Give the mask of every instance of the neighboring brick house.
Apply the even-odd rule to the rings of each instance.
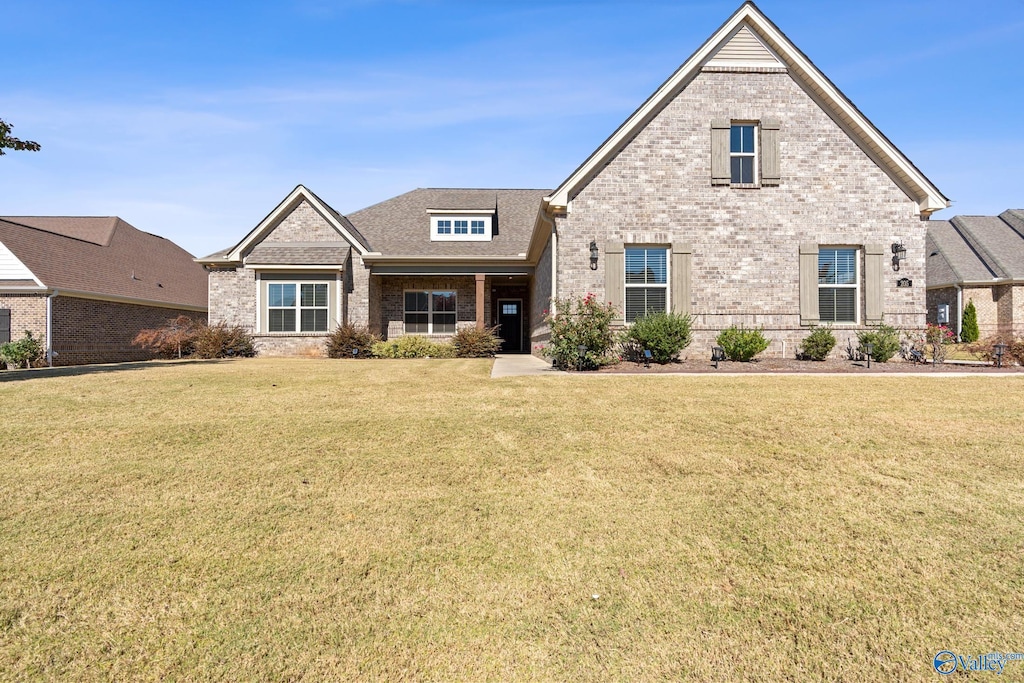
[[[43,342],[52,365],[69,365],[150,359],[153,354],[130,343],[140,330],[159,326],[180,314],[206,321],[207,295],[207,276],[188,253],[164,238],[142,232],[117,217],[0,217],[0,342],[21,338],[27,329]]]
[[[982,338],[998,334],[1019,336],[1024,335],[1024,209],[1008,210],[997,216],[957,216],[948,221],[931,221],[928,225],[927,244],[927,322],[947,324],[959,334],[962,329],[962,313],[968,302],[973,300],[977,313],[979,330]]]
[[[362,323],[387,336],[406,333],[448,334],[461,323],[499,324],[511,350],[539,350],[549,338],[543,315],[555,299],[592,292],[615,305],[623,326],[647,311],[670,310],[692,315],[694,323],[693,355],[705,355],[718,332],[731,324],[762,327],[772,342],[768,354],[790,356],[812,325],[831,324],[843,347],[857,331],[884,323],[912,329],[925,327],[925,237],[930,214],[949,205],[947,198],[751,3],[747,2],[556,190],[419,190],[342,217],[301,186],[236,247],[199,260],[211,270],[211,319],[251,325],[267,347],[293,352],[301,342],[315,351],[328,327],[343,321]],[[297,275],[323,279],[319,290]]]

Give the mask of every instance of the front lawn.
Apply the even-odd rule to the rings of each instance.
[[[0,383],[0,670],[2,679],[385,680],[914,680],[935,677],[932,660],[941,649],[966,654],[1023,651],[1024,633],[1024,380],[1017,377],[545,376],[490,380],[488,360],[351,361],[258,359],[174,364]],[[1009,662],[1003,678],[1024,678],[1024,662]]]

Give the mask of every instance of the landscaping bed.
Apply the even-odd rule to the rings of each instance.
[[[821,361],[807,361],[788,358],[757,358],[748,362],[721,361],[717,369],[711,361],[706,359],[688,359],[665,364],[651,363],[649,369],[642,363],[623,361],[616,364],[601,367],[597,372],[604,373],[788,373],[884,374],[889,373],[919,373],[923,374],[944,373],[1012,374],[1024,372],[1024,368],[1016,365],[1005,365],[1000,368],[977,362],[948,362],[936,364],[928,363],[918,364],[894,359],[884,363],[872,362],[869,369],[865,361],[855,361],[832,359]]]

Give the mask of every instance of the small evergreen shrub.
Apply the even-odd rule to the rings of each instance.
[[[961,328],[961,341],[965,343],[973,343],[978,341],[980,337],[980,332],[978,324],[976,308],[971,298],[964,310]]]
[[[204,325],[190,317],[182,315],[169,320],[161,327],[141,330],[133,340],[132,344],[152,351],[160,357],[170,359],[188,357],[194,353],[195,342]]]
[[[195,339],[193,357],[205,359],[239,357],[254,357],[256,353],[253,338],[246,328],[239,326],[229,326],[221,324],[210,326],[202,326]]]
[[[18,368],[23,365],[27,369],[44,356],[44,350],[40,341],[34,338],[31,331],[26,330],[24,337],[19,340],[3,343],[0,347],[0,361],[13,368]]]
[[[351,323],[347,323],[338,327],[328,335],[325,341],[326,352],[329,358],[372,358],[372,347],[382,340],[365,326],[357,326]],[[358,350],[358,354],[353,357],[353,350]]]
[[[861,350],[869,343],[873,344],[871,359],[877,362],[886,362],[900,351],[900,334],[899,330],[891,326],[883,324],[874,329],[857,332],[857,338]]]
[[[650,350],[653,361],[660,364],[672,362],[691,343],[691,316],[673,313],[659,312],[646,315],[636,319],[622,334],[622,344],[626,357],[636,361],[643,360],[643,350]]]
[[[435,342],[421,335],[404,335],[404,336],[389,340],[375,343],[372,347],[373,355],[380,358],[455,358],[455,349],[451,344]]]
[[[478,329],[474,326],[460,328],[453,336],[450,343],[454,348],[456,357],[465,358],[474,358],[493,357],[500,349],[503,340],[497,336],[497,327]]]
[[[828,356],[836,345],[837,341],[830,328],[826,326],[822,327],[814,327],[810,333],[799,345],[799,351],[802,358],[817,361],[824,361]]]
[[[726,358],[731,361],[747,362],[751,360],[758,354],[766,350],[770,342],[765,338],[761,329],[749,329],[733,325],[719,333],[716,339],[716,343],[723,348]]]
[[[610,354],[615,340],[610,325],[617,311],[610,303],[599,302],[594,294],[589,293],[584,297],[572,297],[555,301],[557,314],[545,317],[551,331],[550,342],[544,349],[544,354],[553,359],[555,366],[564,369],[575,369],[592,370],[615,361]],[[584,347],[582,355],[578,349]]]

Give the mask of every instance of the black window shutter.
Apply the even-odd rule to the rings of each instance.
[[[11,330],[10,326],[11,314],[11,309],[0,309],[0,343],[6,343],[11,341]]]

